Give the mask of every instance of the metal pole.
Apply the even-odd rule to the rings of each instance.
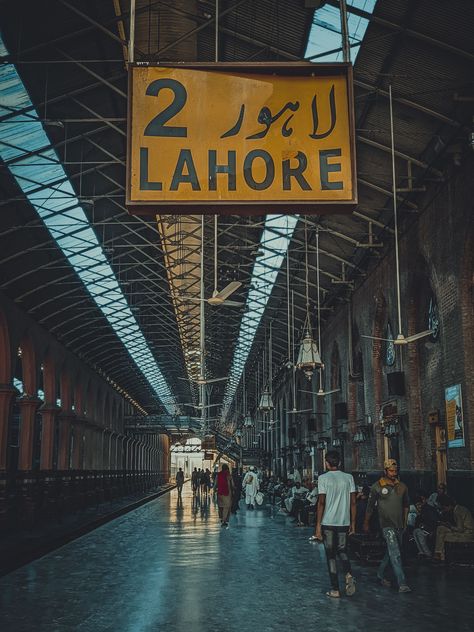
[[[393,202],[394,222],[395,255],[396,267],[396,279],[397,301],[398,323],[398,335],[402,335],[401,301],[400,282],[399,256],[398,233],[398,217],[397,200],[396,181],[395,158],[394,135],[393,110],[392,95],[392,88],[390,84],[389,87],[390,124],[391,140],[392,172]]]
[[[350,45],[348,28],[347,17],[347,9],[346,0],[340,0],[340,8],[341,30],[342,39],[343,61],[346,62],[350,62]]]
[[[201,250],[200,271],[201,275],[200,284],[200,377],[203,381],[205,378],[205,305],[204,270],[204,232],[205,224],[204,213],[201,217]],[[206,384],[200,384],[200,402],[203,407],[202,412],[203,424],[205,427],[206,421]]]
[[[128,56],[128,60],[129,64],[134,64],[134,52],[135,30],[135,0],[130,0],[130,30],[129,37]]]
[[[219,0],[216,0],[215,9],[215,62],[217,63],[219,60]]]

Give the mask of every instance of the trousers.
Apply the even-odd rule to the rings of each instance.
[[[390,527],[387,527],[382,529],[383,536],[387,544],[387,550],[383,559],[382,560],[377,573],[379,580],[383,579],[387,567],[390,562],[399,586],[406,585],[406,580],[402,565],[401,556],[403,529],[398,529]]]
[[[344,574],[351,573],[351,566],[347,551],[348,527],[344,526],[329,526],[323,525],[322,528],[323,539],[326,555],[331,586],[332,590],[339,591],[339,586],[337,570],[337,556],[341,561]]]

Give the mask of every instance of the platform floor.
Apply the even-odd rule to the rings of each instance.
[[[212,498],[194,499],[187,483],[180,504],[175,490],[101,527],[0,579],[0,629],[4,632],[293,632],[381,632],[395,628],[408,630],[472,632],[474,628],[474,570],[464,568],[434,569],[428,566],[410,566],[407,573],[413,593],[400,595],[393,590],[380,587],[375,583],[375,567],[353,566],[358,588],[354,597],[332,600],[324,596],[329,584],[322,545],[308,543],[309,529],[294,527],[284,515],[274,514],[269,507],[250,512],[243,509],[232,519],[228,531],[221,528]]]

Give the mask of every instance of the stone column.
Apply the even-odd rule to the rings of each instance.
[[[59,435],[58,458],[58,470],[65,470],[70,469],[70,447],[72,430],[76,421],[76,415],[71,411],[64,412],[59,415]],[[74,450],[76,449],[78,441],[74,434]],[[74,454],[72,467],[74,468]]]
[[[82,456],[82,450],[83,438],[85,427],[85,423],[84,419],[76,417],[74,421],[74,437],[73,460],[73,469],[83,469]]]
[[[56,419],[61,409],[53,403],[46,403],[41,406],[40,410],[42,417],[41,451],[40,460],[40,470],[53,470],[53,451],[54,445],[55,425]],[[60,469],[58,462],[58,469]]]
[[[18,400],[18,404],[20,409],[20,439],[19,454],[18,469],[27,471],[32,469],[33,447],[34,427],[36,411],[41,401],[37,397],[25,395]]]
[[[12,399],[19,392],[11,384],[1,384],[0,387],[0,471],[6,470],[7,464],[7,453],[8,433],[11,410]]]

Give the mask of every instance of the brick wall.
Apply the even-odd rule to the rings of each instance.
[[[389,399],[386,374],[393,371],[405,371],[406,396],[399,399],[399,406],[407,412],[408,421],[399,438],[401,468],[409,479],[429,480],[429,473],[436,470],[434,428],[428,424],[428,412],[439,409],[441,423],[445,421],[444,388],[458,383],[462,385],[466,448],[451,448],[448,452],[449,480],[455,481],[452,492],[474,505],[474,421],[474,321],[473,298],[474,238],[473,219],[474,181],[474,157],[467,156],[463,167],[455,173],[449,166],[445,174],[445,182],[432,184],[419,202],[419,213],[401,217],[400,260],[402,307],[402,327],[404,336],[428,329],[428,306],[431,293],[435,296],[439,309],[441,328],[439,340],[434,343],[429,337],[397,349],[394,367],[384,365],[385,343],[361,338],[353,343],[361,351],[364,376],[365,410],[373,419],[373,435],[370,441],[359,446],[345,445],[345,454],[352,454],[351,462],[361,471],[379,470],[383,460],[384,446],[379,420],[380,406]],[[352,325],[362,334],[384,336],[388,319],[394,335],[398,334],[394,253],[392,248],[371,270],[352,295]],[[323,328],[323,358],[326,362],[335,342],[339,349],[342,372],[342,388],[340,401],[347,401],[351,430],[358,407],[354,399],[360,395],[348,375],[348,307],[343,303]],[[383,240],[393,242],[393,237],[387,233]],[[327,411],[331,413],[332,403],[326,400]]]

